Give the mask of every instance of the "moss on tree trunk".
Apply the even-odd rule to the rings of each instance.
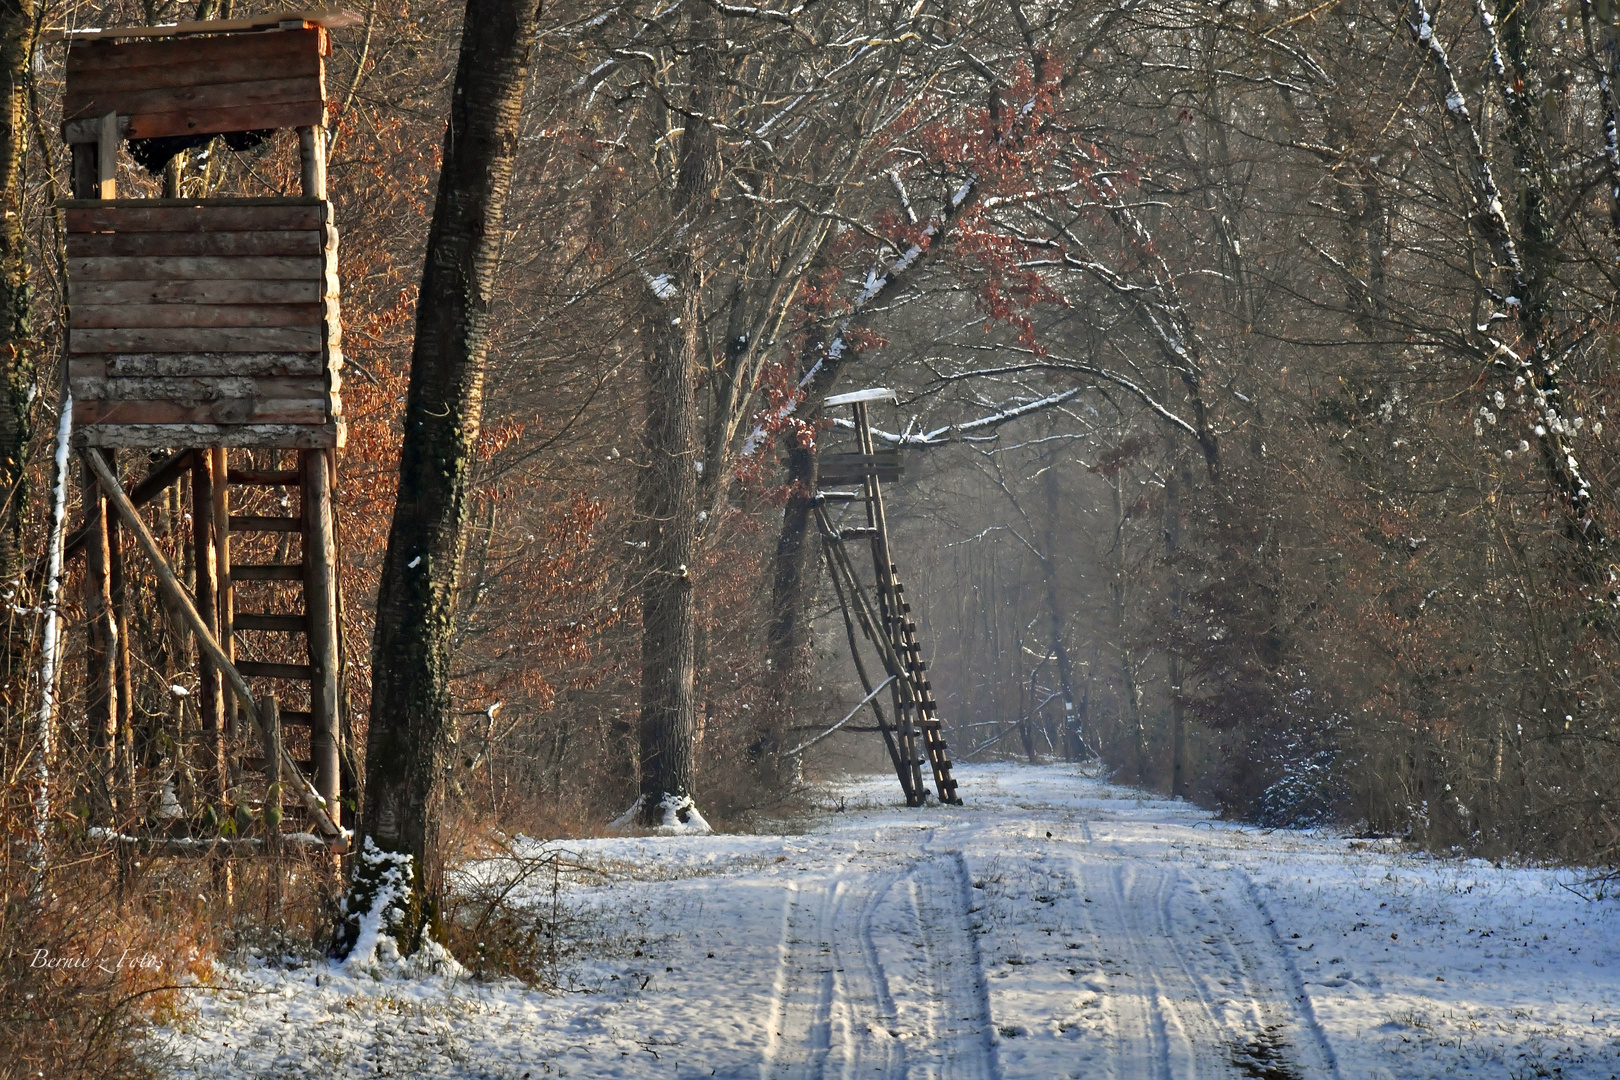
[[[444,872],[437,837],[444,795],[445,763],[454,721],[450,683],[455,596],[465,549],[470,471],[480,426],[491,295],[538,12],[535,0],[468,0],[439,183],[423,271],[406,409],[399,486],[378,597],[364,805],[360,812],[357,846],[369,838],[381,851],[412,855],[411,892],[394,930],[402,951],[412,952],[435,917]],[[361,860],[352,885],[345,947],[352,946],[360,912],[368,909],[378,886]]]

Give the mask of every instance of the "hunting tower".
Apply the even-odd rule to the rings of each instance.
[[[106,768],[111,805],[124,787],[135,804],[128,584],[122,551],[132,534],[149,558],[168,613],[185,625],[196,652],[196,701],[198,798],[224,810],[256,799],[265,812],[259,846],[279,844],[282,793],[289,795],[290,824],[303,812],[308,839],[341,845],[337,807],[343,784],[340,610],[333,514],[337,449],[344,445],[336,230],[325,186],[328,30],[358,21],[346,12],[291,12],[253,18],[67,33],[63,136],[71,149],[72,198],[64,200],[70,309],[68,363],[74,439],[85,466],[85,521],[70,547],[86,555],[87,721]],[[153,173],[188,149],[244,151],[274,139],[279,128],[298,132],[297,188],[274,197],[183,197],[171,179],[162,198],[118,198],[120,148]],[[156,540],[138,508],[159,498],[178,511],[185,490],[190,509],[164,517],[167,540]],[[167,846],[218,845],[217,837],[173,837]]]

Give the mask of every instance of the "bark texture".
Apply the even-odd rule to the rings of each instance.
[[[751,752],[757,768],[768,782],[779,783],[793,763],[780,761],[784,733],[794,724],[796,702],[809,687],[811,665],[812,601],[816,591],[816,573],[819,566],[819,539],[812,524],[817,486],[818,460],[816,447],[795,441],[786,448],[787,479],[790,490],[774,555],[768,650],[771,707]],[[808,418],[812,426],[819,417],[819,408]]]
[[[34,42],[35,17],[31,0],[0,1],[0,76],[5,96],[0,121],[0,202],[6,211],[0,222],[0,341],[0,355],[5,365],[5,406],[0,411],[0,482],[4,482],[4,527],[0,534],[0,563],[9,579],[14,574],[20,558],[23,468],[30,434],[30,402],[36,390],[33,354],[29,346],[29,299],[23,205],[28,65]]]
[[[34,357],[29,338],[29,296],[23,209],[28,67],[35,39],[35,15],[31,0],[0,0],[0,78],[4,78],[4,101],[0,115],[0,253],[0,358],[4,372],[4,402],[0,406],[0,549],[0,572],[8,582],[15,580],[21,567],[25,498],[23,489],[31,429],[31,403],[38,390]],[[25,683],[21,669],[27,662],[29,635],[13,625],[6,636],[8,645],[0,654],[0,681],[10,699]],[[24,707],[20,699],[6,702],[13,710]]]
[[[405,419],[399,487],[378,598],[365,790],[356,847],[368,838],[384,853],[410,855],[412,862],[410,899],[394,925],[401,950],[413,951],[436,914],[443,873],[437,831],[444,794],[445,762],[454,723],[450,683],[453,621],[460,568],[465,550],[470,470],[480,428],[491,296],[538,14],[535,0],[468,0],[438,189],[421,285]],[[347,904],[349,943],[379,884],[366,872],[387,863],[361,860]]]
[[[642,692],[638,726],[640,762],[640,821],[648,826],[663,823],[667,810],[684,816],[693,794],[696,722],[695,663],[695,613],[692,574],[698,534],[700,448],[696,385],[701,367],[704,271],[698,237],[713,205],[717,168],[716,131],[706,118],[714,116],[714,97],[720,78],[714,17],[705,11],[692,22],[693,78],[666,219],[676,240],[662,273],[649,276],[645,326],[647,417],[636,505],[646,547],[642,586]]]

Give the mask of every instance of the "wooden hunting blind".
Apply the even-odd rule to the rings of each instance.
[[[291,12],[251,18],[67,33],[62,135],[72,150],[72,197],[61,204],[66,219],[69,299],[68,373],[75,444],[85,462],[85,520],[68,549],[86,554],[87,719],[115,791],[121,776],[134,808],[131,663],[121,536],[133,535],[150,559],[169,613],[177,614],[195,641],[198,721],[213,822],[257,795],[266,826],[255,843],[239,834],[226,845],[254,851],[280,846],[281,795],[292,795],[290,820],[304,813],[308,839],[341,847],[338,807],[343,788],[339,603],[332,501],[338,448],[344,444],[336,229],[325,186],[328,30],[359,21],[345,12]],[[119,149],[155,173],[174,155],[222,141],[236,151],[262,145],[285,127],[298,131],[298,193],[266,197],[117,197]],[[185,571],[171,567],[139,508],[178,487],[190,489],[188,537],[172,513],[165,521]],[[125,487],[118,481],[120,448],[145,450],[146,477]],[[175,836],[173,828],[158,850],[220,849],[220,836]]]
[[[73,151],[73,198],[65,204],[70,302],[70,379],[80,444],[113,447],[198,445],[314,448],[343,444],[336,232],[325,190],[324,140],[313,137],[325,127],[324,57],[329,49],[326,27],[305,16],[278,17],[267,27],[237,27],[143,40],[120,34],[79,35],[68,39],[63,132]],[[116,199],[115,167],[120,142],[161,150],[214,136],[278,129],[299,128],[304,172],[301,195],[281,198]]]
[[[892,553],[882,485],[897,481],[903,473],[899,448],[876,448],[869,413],[870,403],[896,399],[893,390],[874,388],[828,397],[824,407],[850,406],[856,450],[819,455],[815,511],[823,542],[823,552],[841,608],[852,659],[876,721],[875,726],[848,728],[880,732],[908,805],[921,807],[928,798],[922,768],[928,765],[940,803],[960,804],[947,746],[917,632],[918,628]],[[888,678],[875,686],[863,659],[856,633],[857,625]],[[852,540],[869,544],[873,572],[868,586],[850,551]],[[874,699],[887,686],[891,700],[892,721]],[[846,520],[855,509],[855,521]]]

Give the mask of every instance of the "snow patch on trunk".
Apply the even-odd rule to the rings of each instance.
[[[698,810],[691,796],[678,796],[666,793],[658,804],[660,823],[649,830],[656,835],[674,836],[681,835],[708,835],[713,833],[713,829]],[[639,796],[633,804],[621,815],[608,824],[610,830],[621,834],[637,830],[646,796]]]
[[[410,854],[382,851],[368,835],[360,852],[361,875],[377,883],[367,910],[359,914],[359,930],[354,946],[347,957],[335,965],[352,974],[381,978],[390,977],[416,978],[430,975],[457,978],[465,977],[466,971],[442,944],[425,935],[418,949],[410,957],[404,957],[393,932],[410,901],[413,858]]]

